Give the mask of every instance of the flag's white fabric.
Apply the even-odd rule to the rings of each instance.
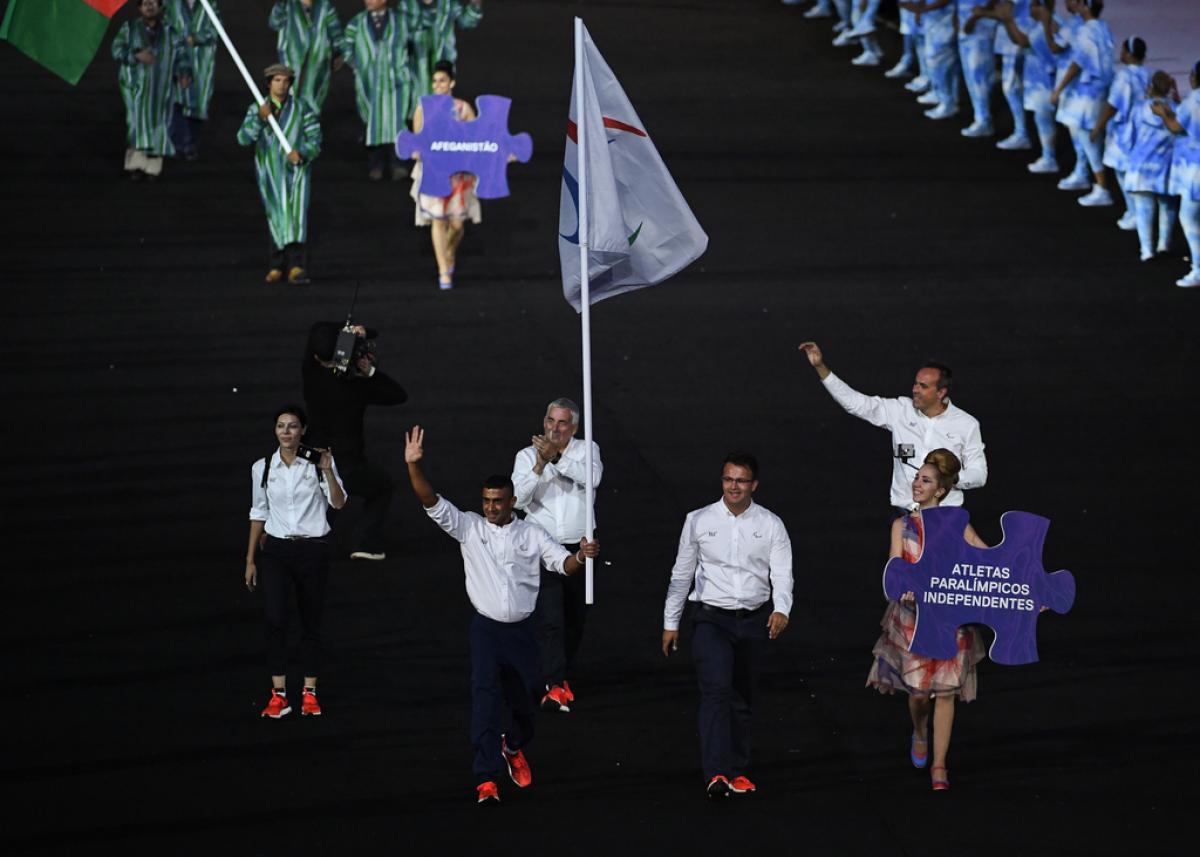
[[[586,179],[591,302],[664,281],[703,254],[709,240],[693,215],[613,73],[596,48],[585,28],[583,32],[583,117],[578,117],[576,91],[572,91],[560,208],[559,247],[565,298],[580,312],[580,261],[578,211],[579,206],[577,126],[586,134]]]

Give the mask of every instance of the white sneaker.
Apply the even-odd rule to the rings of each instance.
[[[920,95],[916,100],[918,104],[927,105],[936,105],[940,103],[938,95],[931,90],[928,90]]]
[[[1087,207],[1099,207],[1110,206],[1114,203],[1112,197],[1107,189],[1098,185],[1094,185],[1091,192],[1077,200],[1078,204]]]
[[[910,73],[910,64],[907,58],[902,58],[899,62],[884,74],[885,78],[893,79],[903,77]]]
[[[822,6],[818,4],[804,13],[802,17],[810,19],[831,17],[833,13],[830,8]],[[787,0],[783,1],[787,4]]]
[[[360,560],[380,561],[385,559],[385,553],[381,552],[355,551],[350,554],[351,559]]]
[[[991,125],[976,121],[960,131],[962,136],[970,138],[975,138],[988,137],[993,135],[994,131]]]
[[[880,65],[880,58],[878,54],[872,51],[865,50],[851,61],[854,66],[873,67]]]
[[[1141,249],[1139,257],[1141,262],[1145,262],[1153,260],[1155,254],[1151,251],[1144,249]]]
[[[839,21],[834,24],[832,28],[832,32],[839,33],[845,30],[849,25],[844,21]]]
[[[872,34],[877,31],[872,21],[861,21],[848,31],[848,35],[855,38],[861,38]]]
[[[1057,182],[1058,189],[1067,191],[1088,190],[1092,186],[1091,181],[1084,175],[1076,174],[1072,174]]]
[[[1117,221],[1117,227],[1124,231],[1136,231],[1136,217],[1132,212],[1128,211]]]
[[[1059,167],[1055,159],[1044,157],[1044,156],[1027,165],[1028,171],[1035,174],[1053,174],[1059,172]]]
[[[832,40],[832,45],[839,47],[848,45],[854,43],[856,40],[849,35],[849,30],[847,29],[842,31]]]
[[[997,148],[1003,150],[1027,150],[1032,148],[1032,143],[1028,136],[1019,133],[1015,133],[995,143]]]
[[[925,117],[935,120],[940,120],[950,118],[958,114],[958,106],[954,105],[948,106],[944,104],[939,104],[938,106],[924,112]]]
[[[1176,286],[1184,288],[1200,287],[1200,269],[1194,270],[1184,277],[1176,281]]]
[[[930,89],[931,83],[928,77],[924,75],[918,75],[905,85],[905,89],[911,92],[918,93],[922,93]]]

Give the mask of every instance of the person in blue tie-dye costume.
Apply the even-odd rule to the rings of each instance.
[[[1058,59],[1053,47],[1059,37],[1063,21],[1053,14],[1054,0],[1031,0],[1029,8],[1029,23],[1023,26],[1018,23],[1014,4],[1001,2],[987,13],[997,18],[1011,42],[1023,50],[1021,91],[1024,110],[1032,112],[1041,148],[1041,156],[1026,168],[1036,174],[1050,174],[1059,171],[1055,150],[1056,136],[1055,109],[1050,100],[1056,78]],[[1019,130],[1023,133],[1025,124],[1022,120]]]
[[[1147,49],[1145,41],[1133,35],[1122,44],[1120,58],[1106,101],[1102,106],[1100,117],[1090,134],[1092,142],[1105,141],[1103,164],[1114,171],[1117,187],[1123,192],[1129,154],[1135,145],[1133,115],[1137,106],[1145,99],[1151,79],[1143,64]],[[1118,227],[1127,231],[1136,230],[1136,219],[1132,204],[1126,199],[1127,211],[1118,221]]]
[[[1168,195],[1170,170],[1177,128],[1182,128],[1171,105],[1180,103],[1173,77],[1163,71],[1156,71],[1152,77],[1147,99],[1134,110],[1135,144],[1128,158],[1125,189],[1133,202],[1140,247],[1140,257],[1143,262],[1151,260],[1155,256],[1153,229],[1157,207],[1158,231],[1157,254],[1169,253],[1171,236],[1177,214],[1175,199]]]
[[[1103,142],[1091,140],[1090,133],[1099,119],[1100,110],[1113,78],[1115,43],[1110,29],[1099,17],[1104,7],[1103,0],[1068,0],[1068,8],[1080,16],[1083,22],[1072,38],[1069,64],[1059,77],[1051,99],[1057,106],[1057,120],[1069,130],[1076,153],[1084,153],[1072,174],[1058,184],[1061,190],[1088,189],[1087,170],[1089,165],[1094,179],[1090,193],[1078,200],[1084,206],[1112,206],[1113,200],[1107,188],[1102,160]]]
[[[954,0],[900,0],[899,7],[918,14],[922,23],[925,55],[932,93],[936,99],[936,106],[924,112],[928,118],[939,120],[952,117],[958,113],[958,86],[959,70]]]
[[[1001,58],[1001,89],[1013,122],[1013,131],[1009,136],[997,142],[996,147],[1003,150],[1021,150],[1030,149],[1032,145],[1028,134],[1024,112],[1023,82],[1024,52],[1022,46],[1013,41],[1004,26],[997,26],[994,41],[994,54]],[[1020,29],[1027,30],[1033,23],[1030,13],[1030,0],[1017,0],[1005,4],[1012,10],[1012,17]]]
[[[909,75],[918,64],[917,51],[918,28],[916,22],[916,14],[910,11],[902,8],[899,11],[899,32],[902,37],[902,54],[900,60],[883,75],[888,78],[899,78]]]
[[[958,44],[963,76],[974,113],[974,121],[960,132],[965,137],[988,137],[994,134],[990,108],[991,91],[995,83],[994,41],[997,28],[995,19],[981,15],[991,4],[991,0],[957,0],[957,12],[959,24]]]
[[[1189,81],[1192,91],[1174,110],[1174,120],[1164,120],[1175,134],[1174,146],[1168,184],[1168,194],[1180,197],[1179,217],[1189,248],[1191,260],[1191,272],[1176,282],[1177,286],[1185,288],[1200,287],[1200,62],[1196,62],[1191,71]]]

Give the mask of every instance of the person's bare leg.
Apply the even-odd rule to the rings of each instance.
[[[456,219],[447,221],[449,229],[447,241],[448,271],[454,271],[456,267],[456,260],[457,250],[461,243],[465,234],[465,221],[460,219]]]
[[[286,691],[286,675],[272,675],[272,686],[277,691]]]
[[[449,236],[448,221],[435,219],[431,222],[431,239],[438,267],[439,277],[443,279],[448,275],[451,265],[448,247]]]
[[[928,754],[928,725],[930,700],[926,697],[911,694],[908,698],[908,706],[913,725],[913,732],[916,737],[914,750],[919,754]]]
[[[317,686],[317,676],[306,676],[304,680],[304,688],[310,688],[315,691]]]
[[[935,770],[942,769],[942,778],[946,775],[946,762],[953,724],[955,707],[955,699],[953,694],[938,696],[934,702],[933,721],[933,766],[931,773]]]

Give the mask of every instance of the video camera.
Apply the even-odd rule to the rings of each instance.
[[[337,336],[332,357],[332,370],[336,376],[345,376],[349,373],[357,374],[357,362],[364,357],[369,358],[374,365],[375,361],[375,341],[358,332],[364,328],[355,324],[349,315]]]

